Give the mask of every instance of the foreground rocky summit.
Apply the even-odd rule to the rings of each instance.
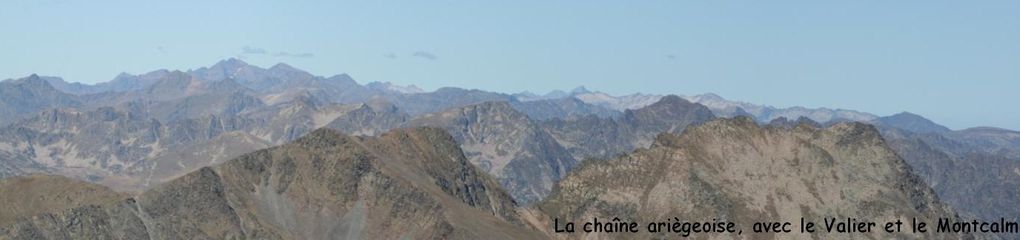
[[[675,217],[691,221],[735,221],[747,235],[756,221],[797,221],[802,217],[821,224],[825,218],[845,219],[850,218],[881,222],[918,217],[931,221],[941,217],[955,218],[955,213],[939,201],[933,191],[911,172],[911,168],[890,149],[872,126],[858,123],[844,123],[823,129],[802,125],[792,128],[767,126],[762,128],[749,118],[739,117],[735,119],[724,119],[689,128],[682,135],[664,134],[659,136],[652,147],[612,160],[587,162],[563,180],[549,197],[536,208],[561,221],[585,222],[597,217],[606,221],[614,217],[643,223],[669,221]],[[926,235],[893,234],[876,229],[868,233],[827,233],[820,231],[813,234],[790,233],[778,235],[759,233],[751,236],[764,239],[938,238],[973,237],[941,233]],[[624,234],[573,234],[570,238],[679,238],[678,233],[650,233],[642,231],[639,236]],[[740,237],[735,234],[712,233],[693,236],[697,238],[727,239]]]
[[[328,239],[336,238],[355,239],[479,239],[535,239],[541,237],[526,226],[516,211],[514,202],[495,182],[470,164],[451,137],[442,130],[430,128],[396,130],[376,138],[343,136],[331,130],[318,130],[292,143],[247,154],[218,166],[203,168],[134,197],[80,204],[68,203],[65,208],[53,207],[54,212],[39,214],[32,212],[17,213],[12,223],[0,228],[0,238],[25,239]],[[24,181],[15,178],[4,181]]]

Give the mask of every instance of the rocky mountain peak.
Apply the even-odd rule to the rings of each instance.
[[[27,118],[47,109],[57,107],[73,107],[78,106],[82,103],[77,97],[60,91],[53,86],[47,79],[51,78],[34,74],[19,79],[0,82],[0,126],[17,120]]]
[[[230,78],[234,78],[239,82],[251,88],[256,89],[263,87],[263,82],[266,81],[266,70],[247,63],[235,58],[222,60],[209,67],[204,67],[188,72],[198,80],[206,82],[215,82]]]
[[[649,114],[678,113],[678,111],[692,110],[701,111],[701,112],[706,111],[711,114],[710,110],[702,105],[688,101],[676,95],[668,95],[663,97],[656,102],[642,108],[625,111],[628,112],[633,112],[633,114]]]
[[[282,63],[278,63],[272,66],[268,69],[266,70],[275,71],[301,71],[296,68],[288,64],[284,63],[280,62]]]
[[[342,74],[338,74],[331,77],[327,78],[327,80],[336,82],[355,83],[356,85],[356,81],[348,74],[344,73]]]
[[[299,145],[311,148],[320,149],[331,148],[350,141],[349,137],[335,130],[326,128],[320,128],[308,133],[305,135],[293,141],[293,143]]]
[[[561,90],[553,90],[549,92],[548,92],[541,97],[548,98],[560,98],[573,96],[569,93],[565,92]]]
[[[691,102],[684,99],[683,98],[676,95],[667,95],[662,97],[658,102],[654,103],[649,106],[661,106],[666,105],[664,106],[684,105],[688,105],[692,104]]]
[[[681,129],[688,124],[706,122],[716,117],[707,107],[700,104],[690,102],[676,95],[663,96],[659,101],[642,108],[634,110],[628,110],[624,112],[623,120],[635,126],[648,127],[659,129],[665,127],[663,130],[670,132]]]
[[[174,93],[181,93],[187,90],[191,86],[193,86],[193,78],[187,73],[179,71],[173,71],[154,82],[146,91],[147,93],[155,95],[166,95]],[[168,97],[182,97],[185,95],[176,95],[174,96],[165,96]]]
[[[744,116],[740,116],[732,118],[723,118],[708,122],[695,126],[691,126],[686,130],[692,134],[699,132],[721,134],[738,134],[745,131],[755,131],[760,130],[759,126],[752,118]]]
[[[19,79],[13,81],[12,84],[18,86],[27,90],[42,91],[55,91],[56,89],[43,77],[33,73],[29,76]]]
[[[728,219],[741,225],[751,224],[748,219],[780,219],[846,217],[885,219],[890,218],[916,217],[930,219],[955,216],[954,212],[939,201],[934,192],[910,171],[910,167],[884,144],[874,127],[861,123],[842,123],[826,128],[784,128],[762,127],[750,118],[738,117],[730,119],[717,119],[688,129],[680,134],[661,134],[651,148],[638,150],[623,156],[582,166],[561,181],[557,190],[537,206],[554,218],[583,219],[600,216],[615,216],[636,221],[661,219],[665,217],[680,216],[687,218]],[[861,202],[883,202],[890,208],[877,210]],[[667,235],[648,233],[627,238],[659,238]],[[956,235],[926,235],[926,238],[960,238]],[[608,237],[591,234],[577,239]],[[859,194],[847,195],[845,189],[855,189]],[[869,233],[869,237],[879,237],[883,233]]]
[[[593,93],[584,86],[578,86],[570,91],[570,94],[573,95],[590,93]]]
[[[705,100],[716,101],[723,101],[727,100],[717,94],[711,93],[706,93],[696,96],[698,97]]]
[[[873,125],[860,122],[842,122],[825,128],[825,129],[836,134],[842,138],[841,143],[853,142],[876,143],[882,143],[882,147],[888,147],[884,145],[884,141],[878,129]]]
[[[879,125],[901,129],[917,133],[943,133],[950,132],[951,130],[919,115],[908,112],[903,112],[893,115],[879,118],[874,121]]]
[[[821,127],[821,124],[809,118],[801,116],[794,120],[790,120],[785,117],[781,117],[774,119],[766,125],[770,126],[789,128],[793,128],[801,126],[813,127],[817,128]],[[752,117],[747,115],[738,115],[743,116]]]
[[[226,72],[232,72],[244,67],[250,66],[249,64],[239,59],[231,57],[227,59],[219,61],[209,68],[214,69],[220,70]]]
[[[120,73],[116,75],[112,81],[116,81],[119,79],[127,79],[136,77],[135,75],[127,73],[128,72],[120,72]]]
[[[298,80],[297,81],[310,79],[315,78],[315,76],[307,72],[293,67],[287,64],[283,63],[279,63],[266,70],[266,73],[273,77],[283,80],[292,81]]]

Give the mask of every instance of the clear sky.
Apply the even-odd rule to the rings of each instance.
[[[209,65],[227,57],[242,57],[245,61],[266,67],[281,61],[321,76],[347,72],[360,82],[383,81],[417,85],[427,90],[450,86],[509,92],[569,89],[579,85],[614,94],[642,93],[677,94],[717,93],[726,98],[782,107],[794,105],[854,109],[885,115],[907,110],[922,115],[955,129],[977,126],[994,126],[1020,130],[1020,1],[469,1],[215,1],[122,1],[4,0],[0,6],[0,79],[22,77],[34,73],[89,83],[108,81],[120,72],[141,73],[160,68],[185,70]]]

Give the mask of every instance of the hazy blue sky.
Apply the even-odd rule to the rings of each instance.
[[[0,5],[0,79],[22,77],[34,72],[87,83],[107,81],[120,72],[141,73],[160,68],[187,69],[210,65],[221,59],[238,56],[251,63],[266,66],[282,61],[321,76],[347,72],[360,82],[381,81],[416,85],[431,90],[444,85],[507,92],[567,89],[580,85],[614,94],[637,92],[691,94],[711,92],[733,99],[777,106],[833,107],[862,110],[884,115],[906,110],[921,114],[955,129],[983,125],[1020,129],[1020,1],[838,1],[609,1],[364,1],[337,3],[333,1],[125,1],[5,0]]]

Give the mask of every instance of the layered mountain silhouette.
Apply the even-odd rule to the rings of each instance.
[[[385,98],[376,96],[366,103],[349,105],[332,103],[309,94],[295,96],[289,101],[267,105],[252,95],[252,91],[229,79],[218,82],[204,83],[181,72],[171,72],[167,77],[137,92],[127,92],[121,95],[136,95],[126,103],[85,112],[73,110],[56,110],[8,127],[8,129],[32,132],[24,136],[10,138],[11,146],[22,143],[22,151],[11,151],[12,159],[35,159],[44,167],[26,166],[31,160],[10,168],[9,173],[42,172],[61,173],[100,182],[122,190],[140,190],[203,166],[214,164],[245,152],[290,141],[322,126],[357,135],[376,135],[399,126],[436,126],[449,130],[469,154],[471,161],[499,179],[518,201],[528,203],[539,200],[548,194],[554,184],[576,163],[590,157],[606,157],[649,145],[655,134],[664,131],[680,131],[687,125],[703,122],[713,117],[706,108],[689,115],[686,111],[697,106],[676,97],[663,98],[662,103],[623,113],[598,114],[612,112],[578,101],[549,100],[540,107],[530,108],[536,102],[486,102],[413,117]],[[586,128],[574,132],[557,121],[570,121],[570,126],[583,126],[585,119],[613,122],[612,131],[620,134],[590,137]],[[538,108],[566,113],[577,117],[559,116],[541,122],[517,110]],[[615,149],[595,156],[585,153],[594,149]],[[588,138],[603,138],[602,142],[587,141]],[[241,99],[223,104],[220,100]],[[558,106],[555,111],[543,107]],[[49,139],[40,142],[32,138]]]
[[[878,118],[874,120],[877,125],[899,129],[916,133],[946,133],[952,131],[948,128],[940,125],[918,115],[907,112],[897,114]]]
[[[82,106],[82,102],[76,97],[64,92],[62,92],[54,88],[42,77],[34,74],[28,77],[15,80],[9,80],[0,82],[0,125],[6,125],[25,118],[39,112],[54,108],[65,107],[78,107]]]
[[[17,196],[5,195],[16,208],[5,208],[0,223],[0,237],[16,239],[81,239],[104,238],[137,239],[251,238],[274,239],[382,238],[509,239],[670,237],[677,233],[606,234],[552,233],[551,222],[557,219],[579,220],[584,218],[614,216],[629,220],[656,221],[679,215],[689,219],[727,219],[748,227],[752,222],[796,217],[821,218],[864,217],[878,219],[956,217],[885,143],[875,128],[859,123],[843,123],[823,129],[803,125],[795,128],[761,127],[748,118],[714,120],[677,134],[660,134],[651,147],[608,160],[587,162],[556,185],[553,194],[531,207],[520,206],[493,179],[472,164],[458,146],[458,142],[446,130],[429,127],[392,130],[377,137],[347,136],[333,130],[318,130],[282,146],[255,151],[213,167],[204,167],[144,192],[133,195],[117,193],[100,186],[55,176],[15,177],[0,181],[0,192],[32,191]],[[857,235],[819,233],[784,235],[742,233],[760,239],[852,238]],[[986,235],[916,234],[905,232],[894,236],[909,238],[995,238]],[[736,235],[704,235],[695,238],[732,238]],[[863,235],[876,238],[889,235],[872,232]]]
[[[680,96],[689,101],[703,105],[712,110],[715,115],[722,117],[750,116],[760,122],[765,123],[778,118],[796,119],[802,116],[817,122],[844,121],[869,121],[878,117],[869,113],[843,109],[814,108],[797,107],[781,108],[725,99],[716,94],[708,93],[699,95],[685,96]],[[603,92],[591,91],[582,86],[568,92],[557,90],[541,95],[525,92],[513,95],[523,101],[553,100],[557,99],[574,98],[590,104],[620,111],[631,109],[637,109],[654,103],[665,96],[650,94],[635,94],[620,96],[614,96]]]
[[[681,132],[688,126],[702,123],[715,118],[710,110],[701,105],[689,102],[677,96],[671,96],[662,97],[658,102],[636,110],[626,110],[620,118],[602,118],[592,115],[586,117],[574,119],[554,119],[542,123],[548,131],[562,145],[566,147],[576,159],[602,158],[612,157],[636,149],[650,146],[657,134],[665,132],[677,133]]]
[[[558,235],[550,232],[551,220],[614,216],[650,221],[674,215],[747,221],[798,217],[955,217],[993,220],[1003,217],[1016,221],[1020,194],[1020,132],[988,127],[952,130],[920,116],[906,112],[886,117],[851,110],[801,107],[780,108],[728,100],[713,94],[687,96],[642,94],[616,96],[583,88],[540,95],[528,93],[513,94],[449,87],[429,91],[383,82],[360,84],[347,74],[319,77],[282,63],[265,69],[231,58],[210,66],[187,71],[158,70],[138,75],[123,73],[108,82],[90,85],[35,75],[0,82],[0,180],[0,193],[30,192],[4,199],[14,205],[0,219],[0,238],[106,238],[139,239],[223,238],[321,239],[326,238],[499,238],[522,239],[563,238],[660,238],[666,235]],[[873,237],[937,238],[989,237],[944,235],[890,236]],[[841,236],[803,235],[790,238],[832,238]]]
[[[991,220],[1002,218],[1015,220],[1020,219],[1020,210],[1014,207],[1020,200],[1020,143],[1020,132],[993,128],[977,128],[954,131],[915,114],[902,113],[893,116],[880,118],[875,122],[892,149],[905,159],[928,184],[933,187],[943,200],[960,211],[965,216]]]

